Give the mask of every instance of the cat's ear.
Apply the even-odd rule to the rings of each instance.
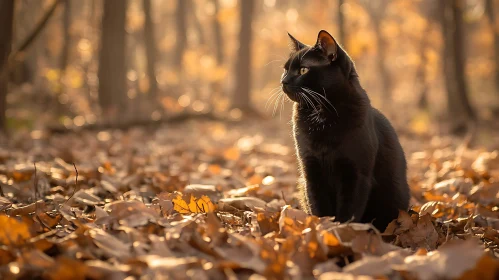
[[[318,35],[316,46],[318,48],[323,52],[323,54],[333,61],[337,59],[338,46],[334,38],[327,31],[323,30],[321,30]]]
[[[298,51],[304,48],[305,46],[304,44],[300,42],[296,39],[289,33],[288,34],[288,35],[290,38],[291,49],[294,51]]]

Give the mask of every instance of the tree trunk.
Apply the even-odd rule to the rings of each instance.
[[[388,45],[386,41],[381,32],[381,18],[372,17],[374,31],[376,36],[377,54],[376,58],[377,64],[378,69],[381,80],[382,92],[382,96],[385,101],[389,100],[392,96],[392,86],[393,86],[391,77],[386,65],[386,52]]]
[[[338,0],[337,12],[338,20],[338,26],[339,42],[346,50],[347,46],[345,29],[345,16],[343,11],[342,10],[342,6],[345,2],[345,0]]]
[[[491,26],[491,27],[493,34],[494,52],[495,74],[495,79],[496,93],[499,94],[499,28],[497,27],[496,18],[495,11],[496,13],[494,2],[493,0],[486,0],[485,3],[485,9],[487,17]]]
[[[419,56],[421,60],[416,72],[416,82],[418,86],[419,84],[420,94],[418,104],[419,109],[428,109],[429,104],[428,100],[428,96],[429,86],[427,79],[426,64],[427,66],[428,60],[426,54],[427,46],[429,42],[429,36],[423,35],[420,43],[419,50]],[[432,22],[428,21],[423,33],[427,34],[431,31],[432,27]]]
[[[185,50],[186,44],[186,22],[187,4],[185,0],[177,0],[176,21],[176,44],[174,56],[174,65],[180,72],[182,69],[182,65],[183,55]]]
[[[191,14],[194,27],[195,30],[199,41],[198,41],[200,45],[204,45],[206,40],[205,39],[204,30],[203,32],[203,27],[199,19],[196,14],[196,8],[194,2],[191,0],[184,0],[189,2],[187,4],[190,9],[189,14]]]
[[[99,103],[105,116],[112,116],[116,117],[119,113],[123,114],[126,106],[126,100],[127,96],[126,89],[126,62],[125,64],[126,42],[125,29],[127,0],[105,0],[102,19],[101,48],[100,47],[98,76],[99,80]]]
[[[156,77],[156,69],[155,65],[157,57],[156,48],[156,43],[154,33],[154,25],[152,21],[151,12],[151,0],[143,0],[143,7],[145,19],[144,28],[145,43],[147,62],[147,72],[149,83],[149,95],[150,99],[154,101],[157,96],[157,89],[158,89]]]
[[[59,101],[60,95],[64,93],[65,87],[64,80],[69,58],[70,47],[71,43],[70,33],[71,17],[71,0],[63,0],[64,8],[62,22],[63,45],[61,53],[60,62],[60,66],[59,87],[54,100],[51,102],[54,103],[54,112],[59,116],[64,114],[64,106]]]
[[[215,6],[215,11],[213,21],[213,26],[215,39],[216,57],[217,63],[218,65],[222,65],[224,61],[224,49],[222,37],[222,29],[218,19],[218,16],[220,8],[219,0],[213,0],[214,8]]]
[[[2,42],[0,45],[0,73],[4,73],[5,69],[4,68],[8,67],[8,58],[10,54],[12,45],[13,30],[14,8],[14,0],[3,0],[0,3],[0,42]],[[0,78],[0,134],[6,133],[6,115],[8,84],[8,78]]]
[[[393,83],[386,64],[386,53],[388,46],[388,44],[381,31],[381,27],[382,19],[384,18],[386,10],[390,2],[386,0],[379,0],[375,1],[369,0],[362,0],[361,2],[369,16],[373,27],[376,38],[376,43],[377,51],[376,62],[381,82],[381,95],[384,100],[390,100],[392,93]]]
[[[463,2],[460,0],[454,0],[450,1],[439,1],[440,7],[444,45],[443,63],[448,105],[448,112],[449,116],[452,121],[452,132],[459,133],[466,129],[467,121],[476,121],[476,116],[468,97],[468,87],[465,78],[465,64],[464,41]]]
[[[239,43],[238,58],[236,66],[236,85],[232,103],[233,107],[238,108],[244,111],[251,111],[250,97],[251,87],[251,54],[252,32],[251,26],[252,22],[254,4],[253,1],[248,1],[242,0],[240,3],[240,22]]]
[[[64,39],[62,51],[61,56],[61,63],[60,67],[61,73],[61,77],[62,77],[66,70],[68,63],[69,57],[69,53],[71,42],[70,34],[71,16],[71,0],[64,0],[64,8],[62,28],[63,38]]]

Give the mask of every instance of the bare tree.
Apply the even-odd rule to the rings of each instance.
[[[493,0],[485,0],[485,9],[487,17],[491,26],[491,27],[493,34],[494,52],[495,74],[496,89],[496,93],[499,94],[499,29],[497,25],[496,18],[496,11],[495,7],[494,2]]]
[[[421,109],[428,109],[428,97],[429,85],[427,80],[427,76],[426,67],[428,60],[428,58],[426,54],[427,48],[429,41],[429,36],[424,35],[431,31],[432,25],[431,21],[427,23],[424,34],[421,39],[419,47],[419,51],[420,63],[416,71],[416,82],[419,87],[420,91],[420,95],[418,103],[418,107]]]
[[[427,73],[426,68],[428,61],[427,52],[431,45],[430,42],[430,37],[429,35],[432,30],[439,21],[438,3],[431,0],[427,0],[419,2],[419,10],[421,15],[426,18],[426,25],[422,33],[421,40],[419,46],[419,56],[421,60],[416,71],[416,83],[415,88],[419,88],[420,93],[419,97],[418,104],[419,109],[428,109],[429,105],[428,94],[430,87],[427,77]]]
[[[53,15],[57,7],[63,0],[55,0],[52,4],[45,12],[41,18],[37,22],[34,29],[22,40],[19,47],[12,51],[12,52],[7,59],[6,64],[1,70],[0,75],[0,82],[8,77],[10,73],[14,68],[18,62],[22,62],[24,59],[24,54],[26,51],[38,37],[43,29],[44,29],[49,20]],[[9,6],[5,3],[6,7]]]
[[[8,59],[11,51],[13,31],[14,9],[14,0],[2,0],[0,3],[0,42],[2,42],[0,45],[0,73],[5,73],[9,70],[4,69],[8,67]],[[0,77],[0,134],[6,132],[6,114],[7,100],[6,100],[8,88],[8,79]]]
[[[192,17],[192,21],[194,25],[194,29],[196,32],[199,42],[200,45],[204,45],[206,40],[205,41],[205,36],[202,24],[196,14],[196,7],[193,1],[191,0],[184,0],[187,1],[187,4],[190,9],[189,13]]]
[[[239,43],[238,58],[236,66],[236,85],[232,103],[233,107],[241,109],[242,111],[251,112],[252,110],[250,97],[251,87],[251,54],[252,32],[252,27],[251,29],[254,7],[254,1],[248,1],[242,0],[239,5],[240,9],[240,22]]]
[[[384,37],[381,31],[381,24],[388,6],[389,2],[388,0],[380,0],[376,1],[368,0],[362,0],[364,6],[366,10],[370,17],[376,38],[377,54],[376,59],[380,77],[382,85],[382,95],[385,100],[391,98],[392,89],[393,85],[392,79],[386,64],[387,57],[386,52],[388,48],[388,43]]]
[[[443,56],[443,63],[445,82],[447,93],[448,109],[448,113],[453,125],[453,132],[457,133],[465,130],[469,121],[476,121],[476,115],[470,103],[468,96],[468,86],[465,77],[465,62],[464,39],[463,0],[450,0],[448,1],[439,1],[439,6],[443,37],[444,41]]]
[[[182,61],[187,39],[186,36],[186,30],[187,26],[186,24],[187,4],[185,0],[177,0],[176,21],[176,44],[174,56],[174,65],[178,70],[182,70]]]
[[[64,0],[64,7],[63,18],[62,29],[63,37],[64,41],[61,56],[61,64],[60,66],[61,72],[65,72],[66,69],[68,64],[69,57],[69,53],[71,41],[70,35],[71,15],[71,0]]]
[[[345,0],[338,0],[337,12],[338,20],[339,41],[340,44],[346,48],[347,46],[346,47],[347,41],[346,43],[345,17],[344,12],[342,9],[342,7],[345,2]]]
[[[212,0],[215,8],[214,16],[213,21],[213,27],[215,39],[215,44],[216,54],[217,64],[219,65],[223,64],[224,60],[224,49],[222,37],[222,28],[219,22],[218,17],[219,12],[220,8],[219,0]]]
[[[149,96],[153,101],[157,96],[157,89],[158,89],[156,77],[156,69],[155,65],[157,57],[156,48],[156,41],[154,35],[154,25],[152,21],[151,10],[151,0],[143,0],[143,7],[145,19],[144,27],[145,45],[147,61],[147,74],[149,78]]]
[[[126,69],[125,56],[126,44],[125,29],[127,0],[105,0],[103,4],[102,28],[98,75],[99,81],[99,103],[103,111],[106,116],[117,116],[118,112],[123,113],[126,105]]]
[[[63,0],[63,8],[62,25],[61,23],[63,38],[63,43],[60,60],[60,66],[59,87],[55,94],[57,94],[52,102],[54,105],[54,112],[58,115],[64,114],[65,107],[59,101],[59,96],[64,92],[65,88],[64,79],[68,64],[71,42],[70,32],[71,18],[71,0]]]

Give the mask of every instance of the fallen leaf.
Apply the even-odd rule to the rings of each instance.
[[[393,268],[397,270],[410,272],[417,276],[418,279],[425,280],[446,278],[447,279],[454,279],[461,276],[465,272],[475,267],[478,262],[484,253],[483,251],[477,243],[477,240],[469,239],[469,240],[457,242],[449,242],[443,245],[436,251],[430,252],[426,255],[416,255],[406,257],[403,264],[393,266]]]
[[[11,246],[18,246],[24,244],[26,240],[30,238],[31,234],[28,225],[24,222],[8,216],[0,214],[0,224],[2,225],[0,228],[0,243],[4,245]]]
[[[407,231],[400,234],[399,239],[403,247],[410,247],[415,248],[419,247],[426,248],[429,250],[434,250],[437,246],[439,236],[432,222],[430,214],[425,215],[420,217],[415,227],[414,227]]]

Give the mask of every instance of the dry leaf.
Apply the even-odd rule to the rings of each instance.
[[[0,224],[2,225],[0,228],[0,243],[4,245],[11,246],[18,246],[24,244],[31,236],[30,232],[29,227],[26,223],[15,218],[4,215],[0,215]]]

